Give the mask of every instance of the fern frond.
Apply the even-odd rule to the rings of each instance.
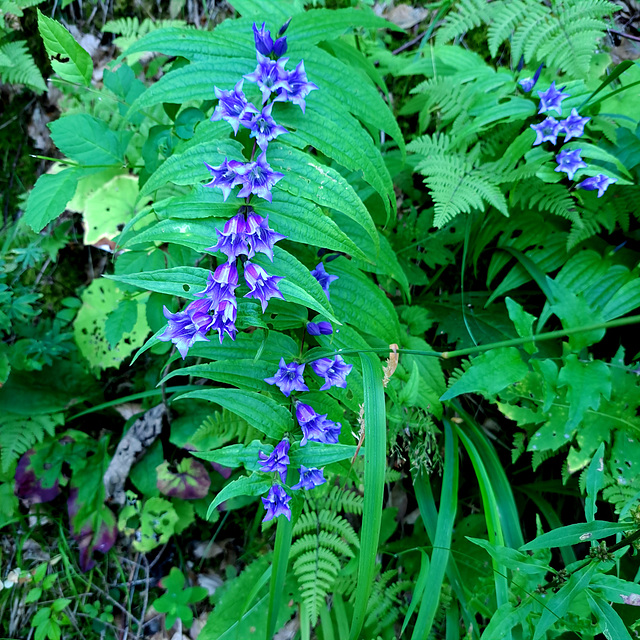
[[[528,16],[530,9],[530,3],[523,0],[503,0],[493,3],[493,20],[489,26],[488,33],[488,40],[489,48],[492,58],[496,56],[500,45],[510,37],[516,25]]]
[[[351,545],[357,548],[359,545],[359,540],[355,531],[349,522],[339,514],[328,509],[324,509],[318,512],[302,513],[293,528],[293,535],[297,536],[320,529],[325,532],[332,532],[337,534],[346,540]]]
[[[20,84],[24,85],[38,93],[43,93],[46,89],[46,85],[40,72],[28,50],[25,41],[6,42],[0,46],[0,81],[9,84]]]
[[[455,12],[450,12],[446,17],[444,22],[437,32],[436,41],[437,44],[444,44],[478,27],[487,22],[491,11],[491,5],[485,0],[462,0],[457,4]]]
[[[537,180],[530,183],[524,182],[519,185],[512,193],[515,199],[519,200],[523,209],[531,209],[536,208],[540,211],[548,211],[554,214],[567,219],[574,223],[577,227],[582,226],[582,222],[574,196],[568,192],[564,186],[557,184],[542,184]]]
[[[225,409],[220,412],[215,412],[206,418],[201,425],[190,439],[190,443],[199,449],[213,449],[224,445],[235,439],[240,443],[244,444],[248,444],[253,440],[261,437],[260,433],[241,418]]]
[[[0,431],[0,458],[3,472],[7,472],[12,463],[35,444],[43,441],[45,434],[54,435],[56,426],[64,424],[64,414],[58,414],[26,416],[11,414],[3,414],[3,421]]]
[[[45,0],[2,0],[0,3],[0,13],[9,14],[21,17],[24,15],[23,10],[41,4]]]

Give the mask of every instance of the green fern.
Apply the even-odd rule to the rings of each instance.
[[[437,44],[443,44],[451,41],[478,27],[487,22],[487,14],[491,12],[492,6],[484,0],[461,0],[456,6],[456,11],[449,13],[441,27],[438,29],[436,39]]]
[[[392,626],[399,617],[405,610],[404,603],[400,595],[404,592],[411,592],[415,586],[411,581],[398,579],[398,572],[392,569],[380,574],[374,583],[367,607],[365,626],[369,632],[375,635]]]
[[[215,412],[204,420],[201,425],[190,439],[190,443],[200,450],[209,450],[218,448],[227,444],[233,440],[243,444],[248,444],[253,440],[261,438],[262,434],[252,427],[243,419],[223,408],[222,412]]]
[[[115,34],[120,37],[114,39],[114,45],[122,51],[126,51],[131,45],[145,35],[164,27],[187,27],[186,23],[181,20],[157,20],[155,21],[145,18],[141,23],[137,17],[127,17],[108,21],[103,28],[103,31]],[[140,58],[142,54],[135,54],[136,58]]]
[[[492,205],[507,217],[509,215],[506,200],[496,185],[496,176],[482,167],[474,167],[469,155],[455,152],[448,149],[449,143],[445,136],[423,136],[409,145],[408,149],[424,156],[415,168],[425,177],[424,183],[430,189],[435,211],[434,224],[438,227],[442,227],[459,214],[478,209],[484,212],[486,204]]]
[[[7,472],[12,463],[35,444],[42,441],[47,433],[53,437],[56,426],[64,425],[64,417],[62,413],[26,416],[11,414],[5,414],[2,419],[3,421],[0,427],[0,456],[3,474]]]
[[[542,212],[546,211],[567,219],[577,226],[582,226],[580,214],[574,196],[567,191],[565,186],[558,184],[547,184],[535,179],[524,181],[511,191],[514,202],[518,202],[523,210],[537,209]]]
[[[0,45],[0,81],[9,84],[23,84],[37,93],[42,93],[46,91],[46,85],[41,73],[30,54],[24,41],[15,41],[5,43]]]
[[[0,0],[0,19],[3,14],[10,14],[19,17],[23,17],[23,10],[40,4],[45,0]]]

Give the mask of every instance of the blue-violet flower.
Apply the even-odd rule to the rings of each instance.
[[[234,262],[226,262],[217,267],[214,273],[210,272],[207,280],[207,284],[204,290],[195,294],[196,296],[208,300],[212,308],[217,309],[220,302],[224,300],[235,302],[235,290],[238,285],[238,274],[236,266]]]
[[[245,294],[245,297],[258,299],[261,303],[263,313],[265,312],[268,304],[268,300],[274,297],[277,297],[284,300],[284,297],[277,286],[277,282],[284,277],[270,275],[260,266],[250,262],[246,262],[244,266],[244,277],[246,282],[250,289],[249,293]]]
[[[289,74],[284,67],[289,58],[281,58],[275,61],[268,58],[259,52],[257,54],[258,65],[253,73],[244,75],[244,78],[257,84],[262,93],[262,102],[266,103],[271,93],[283,89],[289,89],[288,78]]]
[[[301,446],[305,446],[308,441],[313,441],[328,444],[337,444],[341,428],[341,423],[336,423],[328,419],[326,414],[320,415],[309,405],[299,402],[296,406],[296,418],[300,426],[303,433],[303,438],[301,442]]]
[[[260,465],[260,470],[264,472],[278,472],[283,483],[286,482],[287,471],[290,461],[288,455],[290,445],[289,440],[285,438],[278,443],[270,455],[268,456],[260,451],[259,453]]]
[[[617,182],[617,179],[599,173],[598,175],[586,178],[577,185],[580,188],[590,191],[597,190],[599,199],[602,196],[610,184]]]
[[[289,397],[292,391],[309,391],[308,386],[305,384],[303,376],[305,365],[293,362],[286,364],[284,358],[281,358],[278,369],[274,376],[264,379],[265,382],[272,385],[277,385],[286,397]]]
[[[351,372],[353,365],[346,364],[341,356],[337,355],[334,359],[326,358],[322,358],[311,363],[311,366],[316,375],[325,378],[325,383],[321,386],[320,390],[326,390],[335,385],[342,388],[346,388],[347,384],[346,380],[346,376]]]
[[[529,125],[536,133],[536,139],[532,145],[535,146],[547,141],[555,144],[557,140],[557,136],[561,129],[561,123],[551,116],[547,116],[543,121],[536,125]]]
[[[570,96],[569,95],[562,93],[562,89],[558,90],[556,89],[554,80],[549,88],[549,89],[543,92],[537,91],[540,98],[540,104],[538,113],[543,113],[548,111],[555,110],[558,114],[562,114],[561,105],[562,100]]]
[[[266,29],[264,21],[260,29],[258,29],[256,23],[253,24],[254,37],[256,50],[263,55],[269,57],[272,53],[277,59],[287,51],[287,45],[286,38],[282,37],[278,38],[274,43],[269,30]]]
[[[214,167],[205,162],[205,165],[213,176],[212,180],[203,186],[210,187],[215,187],[220,188],[223,194],[223,200],[226,201],[232,189],[243,182],[242,178],[238,175],[238,170],[244,168],[244,163],[234,160],[228,161],[226,157],[225,160],[221,165]]]
[[[580,158],[581,148],[569,151],[561,151],[556,157],[556,161],[558,165],[555,169],[556,172],[565,172],[570,179],[573,180],[576,171],[581,168],[586,168],[588,165]]]
[[[333,331],[331,323],[327,321],[321,321],[317,323],[313,322],[308,322],[306,329],[309,335],[313,336],[326,335],[331,335]]]
[[[293,71],[288,72],[286,80],[286,86],[279,91],[275,101],[289,101],[299,106],[304,114],[306,105],[304,98],[313,90],[319,89],[313,82],[309,82],[305,70],[303,61],[301,61]]]
[[[524,78],[518,82],[522,88],[526,92],[530,92],[538,81],[540,74],[544,64],[541,64],[536,71],[533,78]]]
[[[284,127],[277,124],[271,115],[274,102],[264,107],[260,113],[252,114],[244,120],[242,124],[251,130],[250,137],[255,138],[260,148],[264,151],[267,147],[269,142],[275,139],[279,135],[289,133]]]
[[[251,212],[247,215],[246,230],[246,237],[250,244],[250,248],[249,259],[257,252],[266,254],[273,263],[273,245],[277,242],[287,237],[276,232],[269,228],[268,223],[268,216],[263,218],[254,212],[249,208]]]
[[[211,117],[211,121],[225,120],[231,125],[235,134],[237,134],[240,122],[248,113],[257,113],[257,109],[252,104],[248,102],[243,92],[243,80],[241,79],[236,85],[234,89],[230,91],[221,90],[214,86],[214,92],[219,101]]]
[[[213,318],[206,313],[206,301],[197,300],[189,304],[183,311],[172,313],[164,306],[163,313],[168,322],[167,329],[157,338],[162,341],[171,341],[175,344],[183,359],[187,356],[189,348],[197,341],[208,341],[206,334],[213,322]]]
[[[586,117],[581,117],[578,113],[577,109],[573,108],[570,115],[565,120],[560,123],[562,129],[565,133],[565,142],[570,140],[573,137],[579,137],[583,135],[585,124],[592,118]]]
[[[290,522],[291,518],[291,510],[288,504],[290,502],[291,498],[280,485],[273,485],[269,491],[266,498],[261,498],[265,509],[267,510],[267,515],[263,518],[263,522],[269,521],[283,514]]]
[[[301,489],[310,490],[325,483],[326,479],[324,478],[322,469],[314,468],[308,468],[303,465],[301,465],[299,469],[300,477],[300,481],[290,488],[293,490]]]
[[[339,276],[327,273],[322,262],[317,265],[315,269],[310,272],[313,277],[318,281],[328,298],[330,297],[329,292],[329,285],[335,280],[339,279]]]
[[[241,212],[226,222],[221,233],[217,228],[216,232],[219,238],[217,244],[205,250],[212,252],[219,251],[226,255],[229,262],[233,262],[240,254],[248,255],[248,248],[246,236],[246,222]]]
[[[271,190],[276,183],[284,177],[284,174],[272,170],[266,159],[266,152],[263,152],[256,161],[244,164],[242,168],[238,172],[242,180],[242,188],[238,194],[238,197],[245,197],[254,194],[272,203],[272,197]]]
[[[233,298],[221,300],[217,306],[216,313],[214,317],[214,321],[211,328],[219,332],[220,343],[222,343],[225,332],[233,340],[235,340],[237,330],[235,326],[235,322],[237,318],[237,302],[234,296]]]

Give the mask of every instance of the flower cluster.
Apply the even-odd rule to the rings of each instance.
[[[295,399],[295,415],[303,436],[299,446],[304,446],[310,441],[328,444],[337,444],[342,425],[327,418],[327,414],[320,414],[311,406]],[[286,397],[290,397],[292,392],[305,392],[310,390],[304,379],[305,364],[287,363],[282,357],[274,376],[264,379],[267,383],[278,387]],[[311,368],[317,376],[324,379],[321,390],[326,390],[334,386],[346,388],[346,378],[352,369],[352,365],[346,364],[341,356],[337,355],[333,358],[322,358],[311,363]],[[261,470],[265,472],[277,472],[285,483],[289,461],[288,453],[290,446],[289,440],[285,437],[274,449],[270,456],[260,452]],[[263,522],[283,514],[290,520],[291,512],[288,504],[291,499],[281,485],[273,485],[266,498],[262,498],[267,513]],[[302,464],[299,469],[300,481],[290,489],[304,489],[309,490],[326,482],[322,469],[306,467]],[[321,262],[311,273],[318,281],[328,297],[330,283],[339,277],[328,274]],[[318,323],[308,323],[307,330],[310,335],[330,335],[333,330],[329,322],[323,321]]]
[[[257,253],[263,253],[273,262],[273,245],[286,237],[269,228],[268,219],[258,215],[250,205],[251,197],[255,196],[271,202],[273,186],[285,176],[272,169],[266,159],[268,143],[288,131],[274,120],[272,113],[275,102],[289,101],[300,106],[304,113],[306,96],[318,87],[307,79],[303,61],[291,72],[284,69],[288,59],[280,57],[288,50],[284,33],[289,23],[282,27],[275,42],[263,23],[262,27],[253,26],[258,65],[255,71],[241,79],[232,90],[213,89],[218,102],[211,119],[215,121],[223,120],[230,124],[235,135],[241,127],[248,129],[255,142],[249,163],[226,159],[218,166],[205,165],[213,177],[206,186],[220,188],[225,202],[235,187],[240,187],[237,196],[246,199],[237,214],[226,222],[222,231],[217,230],[217,243],[206,251],[224,254],[225,260],[209,276],[204,290],[196,294],[197,298],[181,311],[172,314],[165,306],[164,314],[168,322],[166,329],[158,338],[163,341],[172,341],[184,359],[195,342],[208,341],[207,334],[210,330],[218,331],[220,342],[226,334],[234,341],[237,333],[236,323],[238,306],[235,291],[238,286],[240,268],[249,291],[244,297],[258,299],[264,313],[271,298],[285,299],[277,286],[282,277],[268,274],[263,267],[250,261]],[[258,108],[248,101],[243,90],[245,80],[256,84],[262,93],[262,107]],[[256,159],[256,147],[261,150]]]
[[[558,136],[563,134],[565,144],[572,138],[580,138],[584,133],[584,128],[590,118],[581,116],[575,107],[564,120],[559,120],[548,114],[544,120],[537,124],[530,125],[537,135],[533,147],[548,142],[556,146]],[[557,164],[555,171],[565,173],[569,179],[573,180],[577,171],[589,167],[581,156],[582,149],[566,150],[560,150],[555,159]],[[560,116],[562,112],[562,101],[571,95],[567,93],[563,93],[564,87],[557,89],[554,81],[546,91],[537,91],[540,101],[538,113],[547,113],[554,111]],[[617,180],[603,174],[583,179],[577,186],[585,190],[598,190],[598,198],[603,195],[608,186]],[[538,79],[542,66],[538,69],[533,79],[526,78],[519,83],[527,93],[532,90]]]

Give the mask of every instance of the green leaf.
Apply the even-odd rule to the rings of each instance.
[[[134,234],[125,242],[124,247],[134,247],[151,243],[158,243],[163,244],[168,243],[182,245],[201,253],[215,244],[216,228],[221,229],[221,224],[216,224],[211,220],[179,220],[167,219],[153,224],[145,229]]]
[[[207,512],[207,519],[209,519],[215,508],[225,501],[238,496],[256,496],[267,492],[271,487],[273,483],[271,479],[266,478],[262,475],[253,475],[248,477],[244,476],[227,484],[216,496],[210,505]]]
[[[192,300],[196,299],[195,293],[203,290],[206,286],[209,270],[195,267],[175,267],[168,269],[163,269],[119,276],[107,275],[105,277],[116,282],[131,285],[147,290],[181,297]]]
[[[605,600],[588,589],[586,593],[591,610],[602,626],[602,632],[608,640],[632,640],[627,626],[615,609]]]
[[[196,391],[181,395],[176,400],[191,398],[206,400],[218,404],[246,420],[249,424],[269,437],[280,441],[285,432],[291,430],[293,426],[291,415],[286,408],[271,398],[254,392],[235,389],[205,389],[201,391]]]
[[[308,467],[320,467],[347,459],[351,459],[356,454],[357,446],[337,444],[325,444],[312,441],[308,441],[303,448],[297,445],[293,445],[289,453],[292,467],[299,467],[300,463]],[[365,447],[361,447],[358,455],[365,455]]]
[[[274,368],[273,364],[260,360],[238,358],[238,359],[221,360],[204,364],[200,364],[173,370],[158,384],[162,384],[176,376],[187,376],[204,378],[247,389],[259,391],[272,391],[272,387],[264,382],[264,378],[273,376]]]
[[[604,487],[604,463],[605,443],[602,442],[595,454],[588,468],[586,479],[586,490],[587,496],[585,502],[585,516],[587,523],[594,522],[597,509],[596,501],[599,491]]]
[[[488,395],[494,395],[508,386],[523,379],[528,372],[528,367],[522,360],[519,350],[514,347],[505,347],[491,350],[471,360],[471,365],[463,374],[441,397],[441,401],[449,400],[465,393],[480,393]]]
[[[206,468],[198,461],[192,458],[186,458],[179,462],[175,472],[170,469],[169,462],[165,461],[157,467],[157,486],[160,492],[166,496],[189,500],[202,498],[207,495],[211,482]]]
[[[495,545],[486,540],[465,536],[468,540],[486,550],[488,554],[500,564],[514,571],[520,571],[527,574],[538,574],[541,578],[551,569],[547,565],[523,552],[505,546]]]
[[[286,191],[294,197],[301,197],[312,201],[323,207],[327,207],[341,212],[363,228],[376,245],[378,241],[378,234],[374,223],[369,212],[353,188],[339,172],[332,168],[322,164],[313,156],[287,145],[281,144],[276,141],[269,144],[269,162],[273,168],[283,173],[285,177],[276,185],[275,191],[282,190]]]
[[[247,471],[254,472],[260,470],[261,463],[258,456],[261,451],[269,456],[273,448],[271,445],[254,440],[247,446],[236,444],[209,451],[192,452],[192,455],[207,461],[216,463],[229,468],[236,468],[243,465]]]
[[[631,523],[618,523],[602,521],[594,521],[589,523],[581,523],[569,525],[546,533],[539,536],[534,540],[521,547],[523,551],[530,550],[541,549],[571,545],[578,544],[588,540],[590,541],[608,537],[633,528]]]
[[[34,231],[38,233],[48,224],[64,212],[67,204],[74,196],[78,182],[79,172],[74,169],[67,169],[55,174],[43,174],[38,179],[28,198],[24,219]]]
[[[575,428],[582,420],[587,410],[592,409],[597,410],[600,405],[601,395],[610,400],[612,387],[610,369],[605,363],[599,360],[585,363],[579,360],[577,354],[569,354],[566,358],[565,363],[560,372],[558,379],[558,387],[568,386],[567,397],[569,404],[569,412],[567,428]]]
[[[93,64],[90,55],[78,44],[67,30],[56,21],[43,15],[38,8],[38,28],[48,54],[51,60],[51,65],[56,73],[65,80],[87,86],[91,83],[93,71]]]
[[[56,612],[60,612],[68,606],[72,601],[71,599],[67,598],[60,598],[55,600],[52,604],[52,611]]]
[[[118,305],[107,317],[105,325],[105,336],[110,346],[114,348],[121,339],[123,335],[132,331],[137,321],[138,315],[138,304],[136,300],[128,299],[122,299]]]
[[[506,296],[505,301],[508,310],[509,316],[513,323],[519,336],[524,338],[533,336],[533,323],[536,317],[527,313],[521,305],[510,298]],[[524,349],[528,354],[534,354],[538,349],[534,342],[522,344]]]
[[[110,129],[107,123],[86,113],[77,113],[62,117],[49,124],[53,141],[63,154],[81,164],[90,166],[103,165],[122,165],[129,136],[119,135]]]

